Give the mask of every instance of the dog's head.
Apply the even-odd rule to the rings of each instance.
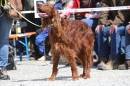
[[[44,14],[40,14],[43,16],[39,16],[42,18],[42,27],[47,27],[47,25],[53,24],[53,26],[57,27],[61,26],[60,21],[61,23],[61,20],[58,10],[56,10],[53,4],[45,3],[46,4],[39,2],[37,6],[38,9],[40,13],[46,13]]]
[[[41,17],[53,17],[53,14],[55,10],[54,5],[47,3],[43,3],[39,2],[37,6],[38,9],[40,13],[47,13],[45,14],[47,15],[43,14],[46,15]]]

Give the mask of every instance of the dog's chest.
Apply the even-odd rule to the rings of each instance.
[[[61,39],[54,39],[49,41],[53,42],[51,44],[53,51],[58,52],[56,53],[60,53],[60,55],[64,56],[65,53],[67,53],[67,49],[69,49],[69,46],[66,45],[68,44],[64,43],[66,42]]]
[[[63,49],[65,49],[67,47],[63,41],[62,42],[60,41],[55,41],[50,45],[54,47],[56,51],[63,51]]]

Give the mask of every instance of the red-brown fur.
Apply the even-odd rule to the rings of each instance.
[[[73,20],[65,19],[61,19],[59,14],[57,10],[55,10],[53,5],[49,4],[40,4],[38,7],[39,11],[44,12],[49,16],[47,17],[43,17],[42,24],[43,28],[51,24],[54,25],[51,29],[49,35],[50,42],[51,46],[51,50],[53,59],[53,69],[51,77],[46,80],[52,81],[55,80],[57,73],[58,69],[57,69],[60,56],[66,57],[64,58],[68,59],[69,63],[71,67],[72,74],[72,78],[73,80],[77,80],[79,79],[78,72],[76,66],[76,59],[77,59],[82,63],[83,67],[83,73],[80,77],[84,78],[85,79],[90,78],[90,69],[93,62],[92,53],[93,48],[94,44],[94,35],[90,27],[85,23],[79,20]]]

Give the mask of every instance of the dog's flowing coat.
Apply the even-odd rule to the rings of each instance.
[[[55,10],[54,6],[50,4],[39,4],[38,9],[40,12],[44,12],[48,15],[46,17],[42,17],[42,27],[44,28],[48,26],[49,25],[51,25],[51,29],[49,34],[49,38],[51,46],[51,50],[53,59],[53,69],[51,77],[46,80],[48,80],[52,81],[55,80],[57,73],[58,69],[57,69],[60,56],[62,56],[66,58],[68,60],[71,67],[72,74],[72,78],[73,80],[77,80],[79,79],[78,72],[76,66],[76,59],[78,59],[81,63],[83,66],[83,74],[80,75],[80,77],[85,78],[83,79],[90,78],[90,69],[93,62],[92,53],[93,48],[94,44],[94,35],[90,27],[85,23],[79,20],[74,20],[64,19],[60,18],[60,16],[57,10]]]

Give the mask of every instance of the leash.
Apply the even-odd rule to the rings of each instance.
[[[9,2],[8,4],[10,4],[13,9],[21,16],[23,17],[21,18],[23,18],[30,23],[36,26],[41,27],[43,26],[39,25],[38,25],[32,22],[25,17],[19,12],[17,11],[13,5]]]
[[[10,3],[9,3],[16,12],[21,16],[23,17],[21,18],[23,18],[30,23],[36,26],[41,27],[43,26],[39,25],[38,25],[32,22],[25,17],[19,12],[16,10],[14,6]]]
[[[13,5],[9,2],[8,3],[6,2],[8,1],[4,0],[5,2],[3,7],[2,1],[3,0],[0,0],[0,4],[3,8],[6,4],[7,6],[7,4],[11,6],[21,17],[22,15],[22,18],[26,20],[28,22],[36,26],[41,28],[42,26],[34,23],[29,20],[25,17],[18,11],[17,11]],[[4,13],[1,15],[0,16],[1,17],[5,14],[5,10]]]

